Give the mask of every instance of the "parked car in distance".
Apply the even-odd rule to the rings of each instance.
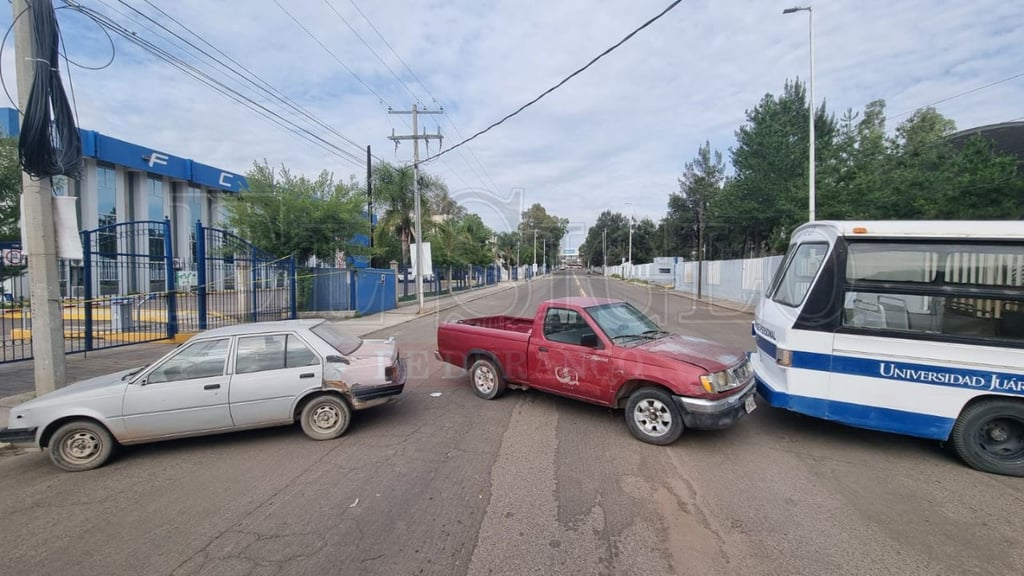
[[[507,387],[532,388],[604,406],[624,409],[628,428],[641,441],[662,445],[673,443],[687,427],[699,429],[718,429],[730,426],[755,408],[753,376],[745,353],[707,340],[673,334],[662,330],[633,305],[619,300],[576,297],[546,301],[539,306],[534,318],[492,316],[439,324],[437,331],[437,359],[467,369],[474,392],[484,400],[499,397]]]
[[[395,400],[405,387],[406,368],[394,338],[366,340],[347,334],[324,320],[313,319],[247,324],[218,328],[198,334],[151,365],[78,382],[12,408],[8,427],[0,430],[0,441],[46,448],[54,464],[66,471],[90,470],[104,464],[118,444],[131,444],[289,424],[298,421],[306,435],[315,440],[335,439],[346,431],[353,412]]]

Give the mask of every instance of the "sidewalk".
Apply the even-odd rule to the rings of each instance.
[[[425,297],[423,315],[417,315],[418,302],[414,300],[400,303],[397,309],[360,317],[325,314],[331,322],[340,322],[346,331],[361,336],[404,323],[454,307],[462,303],[482,298],[518,286],[520,281],[506,281],[495,285],[457,292],[451,295]],[[69,383],[147,364],[154,361],[177,346],[174,342],[161,341],[96,351],[85,354],[70,354],[65,357],[67,378]],[[34,397],[34,362],[30,360],[0,365],[0,427],[6,426],[11,408]],[[304,317],[318,317],[315,313]]]

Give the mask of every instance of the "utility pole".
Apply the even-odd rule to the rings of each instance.
[[[21,222],[28,260],[31,306],[33,363],[36,395],[41,395],[66,385],[66,371],[55,232],[51,183],[49,179],[35,180],[23,172],[21,200],[24,218]],[[37,69],[48,70],[49,64],[39,59],[46,56],[32,52],[35,45],[32,11],[39,7],[29,5],[28,0],[13,0],[11,4],[15,38],[15,54],[19,103],[21,110],[25,111]]]
[[[416,280],[418,307],[418,314],[422,314],[424,310],[422,271],[423,263],[421,208],[421,202],[418,183],[419,147],[419,141],[424,140],[429,144],[429,139],[436,139],[440,143],[443,138],[438,127],[437,135],[428,135],[425,130],[421,135],[418,130],[418,114],[444,114],[443,110],[431,111],[418,109],[415,103],[410,111],[399,111],[389,110],[388,114],[412,114],[412,134],[399,136],[394,134],[388,138],[397,143],[402,140],[413,140],[413,160],[414,176],[413,183],[415,202],[415,234],[417,242],[416,257]]]
[[[546,238],[544,238],[543,241],[543,268],[545,275],[547,271],[546,258]]]
[[[533,266],[531,272],[531,278],[536,274],[537,266],[536,250],[537,230],[533,228],[533,236],[534,234],[533,242]]]
[[[607,227],[602,229],[602,248],[603,266],[602,275],[605,276],[607,275],[607,248],[606,235]]]
[[[367,187],[367,202],[369,225],[370,232],[369,239],[369,246],[371,250],[371,260],[372,258],[372,250],[374,243],[373,235],[374,229],[373,221],[372,198],[372,162],[371,149],[370,145],[367,145],[367,171],[366,175]]]

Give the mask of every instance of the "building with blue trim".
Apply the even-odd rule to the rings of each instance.
[[[92,130],[80,129],[85,168],[78,181],[60,177],[54,179],[54,194],[77,197],[78,220],[81,229],[85,230],[122,222],[170,219],[174,255],[181,256],[181,267],[188,269],[195,247],[194,231],[197,219],[207,226],[216,226],[226,216],[226,198],[247,189],[247,182],[242,175],[148,147],[123,141]],[[6,137],[17,137],[19,133],[19,112],[11,108],[0,108],[0,134]],[[71,277],[71,286],[81,286],[80,270],[69,263],[61,269],[62,291],[63,296],[73,296],[66,281]]]

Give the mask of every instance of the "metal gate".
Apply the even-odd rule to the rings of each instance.
[[[196,280],[195,303],[197,326],[198,330],[239,323],[278,320],[297,317],[295,257],[276,258],[236,235],[225,230],[205,227],[198,221],[195,228],[196,247]]]
[[[388,269],[382,269],[361,268],[355,270],[353,275],[354,279],[352,283],[355,308],[359,313],[365,315],[393,309],[395,305],[395,298],[397,286],[395,271]]]
[[[83,256],[81,273],[83,298],[68,300],[63,309],[65,341],[70,352],[87,351],[172,338],[177,331],[175,283],[170,222],[166,219],[162,221],[136,221],[112,224],[81,232],[83,247]]]

